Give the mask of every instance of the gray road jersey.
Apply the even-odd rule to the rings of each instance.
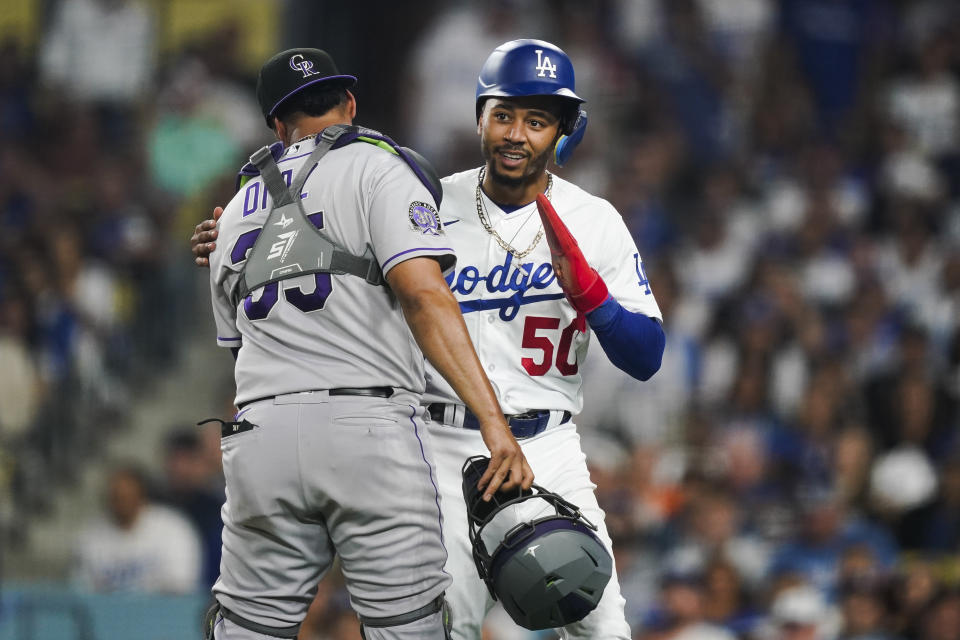
[[[235,307],[229,297],[245,259],[265,221],[272,201],[258,177],[246,183],[228,204],[219,222],[218,248],[211,256],[211,293],[219,346],[241,347],[235,369],[238,402],[301,390],[389,385],[423,392],[423,358],[404,320],[399,305],[386,287],[375,287],[352,275],[317,274],[293,278],[257,289]],[[456,261],[439,221],[430,194],[403,160],[387,151],[362,141],[329,152],[311,173],[302,191],[303,205],[310,221],[350,253],[361,255],[369,243],[385,275],[400,262],[417,256],[437,257],[446,272]],[[314,138],[288,147],[277,164],[289,183],[314,147]]]

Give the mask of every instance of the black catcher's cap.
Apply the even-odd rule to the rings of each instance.
[[[296,48],[283,51],[273,56],[262,66],[258,76],[256,91],[257,98],[268,126],[272,127],[272,118],[278,106],[286,100],[306,87],[324,83],[335,83],[345,88],[353,86],[357,81],[355,76],[340,74],[331,56],[323,50],[311,48]]]

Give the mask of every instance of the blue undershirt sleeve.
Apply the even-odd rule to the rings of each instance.
[[[636,379],[647,380],[657,372],[661,365],[665,344],[665,335],[661,324],[655,319],[640,313],[628,311],[610,295],[602,305],[585,316],[610,361],[620,369]]]

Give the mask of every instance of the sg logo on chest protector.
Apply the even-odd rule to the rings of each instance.
[[[284,233],[277,235],[278,240],[273,244],[267,257],[267,260],[272,260],[279,257],[281,262],[285,262],[286,257],[292,247],[295,240],[300,231],[298,230]]]

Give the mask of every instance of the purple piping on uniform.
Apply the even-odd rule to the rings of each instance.
[[[281,158],[278,162],[278,164],[287,161],[300,158],[309,156],[312,151],[310,153],[306,153],[299,155]]]
[[[415,248],[409,249],[398,253],[388,259],[383,263],[382,268],[385,269],[388,264],[395,259],[405,254],[416,251],[448,251],[453,252],[453,248],[439,247],[441,248],[427,247],[417,247]]]
[[[306,178],[304,178],[303,185],[306,186],[306,181],[318,166],[319,163],[315,163],[311,168],[307,174]]]
[[[439,489],[433,475],[433,469],[426,457],[422,439],[420,437],[418,428],[414,418],[417,412],[416,408],[408,404],[412,412],[410,420],[414,428],[415,434],[419,444],[422,458],[427,465],[429,472],[430,479],[435,491],[435,501],[438,511],[438,522],[440,529],[441,543],[446,553],[447,551],[444,540],[442,522],[442,513],[440,507]],[[447,573],[444,568],[443,573]]]
[[[217,336],[217,340],[222,341],[238,341],[242,340],[242,337],[223,337]]]
[[[248,411],[251,407],[248,407],[243,409],[236,413],[234,417],[234,421],[237,421],[244,413]]]
[[[296,93],[307,87],[320,82],[339,79],[349,79],[353,82],[347,86],[351,86],[358,81],[356,77],[348,75],[337,75],[335,76],[327,76],[301,85],[289,93],[274,104],[269,113],[272,116],[277,107],[285,100]]]

